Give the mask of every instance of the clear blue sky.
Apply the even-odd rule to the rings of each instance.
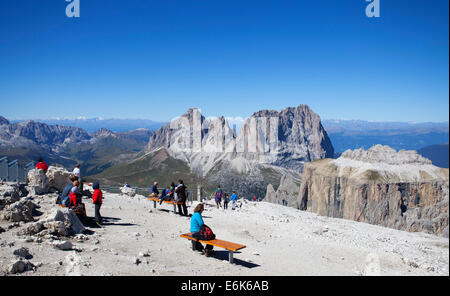
[[[449,0],[381,0],[381,18],[366,18],[364,0],[283,1],[209,0],[81,0],[81,18],[71,20],[65,16],[65,0],[1,0],[0,5],[0,115],[9,118],[34,118],[67,117],[142,118],[165,121],[183,113],[190,107],[199,107],[206,116],[248,116],[260,109],[280,109],[306,103],[324,119],[335,118],[386,121],[449,121]]]

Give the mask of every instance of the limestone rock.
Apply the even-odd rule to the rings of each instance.
[[[17,184],[13,183],[1,183],[0,186],[0,212],[6,205],[18,202],[21,196],[21,193]]]
[[[0,214],[0,218],[12,222],[29,222],[34,221],[33,214],[34,209],[35,210],[36,206],[29,198],[25,198],[14,203],[6,206]]]
[[[51,223],[57,221],[61,222],[65,225],[66,229],[74,234],[80,234],[84,232],[85,228],[79,219],[76,215],[71,209],[65,208],[55,208],[42,219],[44,226],[46,225],[53,228],[55,231],[59,229],[62,224],[58,223]]]
[[[327,216],[347,219],[409,231],[423,231],[429,233],[444,234],[448,224],[449,170],[436,167],[413,151],[401,151],[397,152],[389,147],[378,145],[366,151],[359,149],[355,151],[348,151],[342,156],[336,160],[328,159],[318,160],[305,165],[298,200],[298,208]]]
[[[60,250],[66,251],[68,250],[72,250],[73,248],[73,246],[71,242],[67,241],[63,241],[57,240],[58,241],[53,241],[52,244],[54,247]]]
[[[26,224],[23,228],[18,231],[17,234],[21,236],[31,236],[37,234],[41,231],[44,230],[44,227],[42,222],[33,222],[35,223],[30,223]]]
[[[70,179],[71,173],[63,168],[60,167],[50,166],[47,171],[46,175],[48,179],[48,184],[49,188],[53,188],[57,190],[58,192],[62,192],[63,188],[70,182]]]
[[[128,196],[133,197],[136,195],[136,190],[132,188],[128,187],[121,187],[120,189],[121,193]]]
[[[27,180],[28,178],[28,187],[31,195],[43,195],[48,193],[49,189],[49,181],[44,171],[42,170],[37,169],[33,169],[28,172]]]

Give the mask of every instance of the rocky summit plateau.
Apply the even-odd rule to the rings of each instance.
[[[367,150],[361,149],[345,151],[338,159],[321,159],[306,164],[300,181],[297,186],[292,186],[290,194],[283,194],[286,190],[285,186],[281,186],[276,192],[272,186],[268,188],[266,200],[278,203],[283,199],[288,201],[289,205],[299,209],[316,213],[325,216],[348,219],[407,231],[432,233],[448,237],[449,170],[435,166],[427,159],[421,156],[415,151],[397,151],[387,146],[377,145]]]

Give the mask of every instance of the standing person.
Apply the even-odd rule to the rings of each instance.
[[[79,188],[82,193],[83,190],[83,184],[81,176],[81,169],[80,171],[81,164],[78,163],[74,169],[73,171],[73,175],[78,178],[79,182]]]
[[[200,231],[201,226],[204,225],[204,222],[201,215],[204,209],[204,205],[201,203],[194,208],[194,212],[191,218],[190,224],[190,228],[191,234],[193,238],[199,239]],[[196,241],[192,241],[193,249],[202,252],[203,255],[210,256],[212,253],[213,246],[212,245],[208,245],[204,248],[202,244],[200,242]]]
[[[173,181],[169,187],[169,190],[168,195],[170,199],[170,200],[174,200],[175,198],[175,190],[176,186],[174,182]]]
[[[92,195],[93,203],[95,206],[95,220],[97,225],[101,226],[102,220],[103,220],[101,215],[100,213],[100,209],[102,204],[102,200],[103,194],[101,190],[100,191],[99,183],[95,183],[93,184],[94,194]]]
[[[216,205],[218,209],[221,207],[221,200],[223,193],[223,192],[221,188],[219,184],[218,187],[215,192],[215,199]]]
[[[224,209],[227,209],[228,207],[229,200],[228,193],[225,193],[224,196]]]
[[[44,171],[46,173],[48,169],[48,165],[41,159],[43,158],[39,158],[38,161],[38,163],[36,165],[36,169],[40,169]]]
[[[232,203],[232,210],[235,210],[236,204],[236,202],[238,199],[237,195],[235,191],[232,191],[232,194],[230,199]]]
[[[159,195],[159,191],[157,187],[158,183],[158,182],[155,181],[150,190],[150,196],[154,197],[158,197]]]
[[[188,213],[186,205],[186,188],[188,188],[184,185],[183,180],[179,180],[178,183],[179,183],[175,189],[175,193],[177,194],[177,201],[182,203],[180,204],[178,204],[179,215],[186,216],[188,216]]]

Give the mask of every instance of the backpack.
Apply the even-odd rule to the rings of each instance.
[[[217,191],[216,197],[220,198],[222,195],[222,190],[221,189]]]
[[[211,229],[207,225],[203,224],[200,228],[199,235],[199,239],[202,240],[214,240],[216,236],[215,235]]]

